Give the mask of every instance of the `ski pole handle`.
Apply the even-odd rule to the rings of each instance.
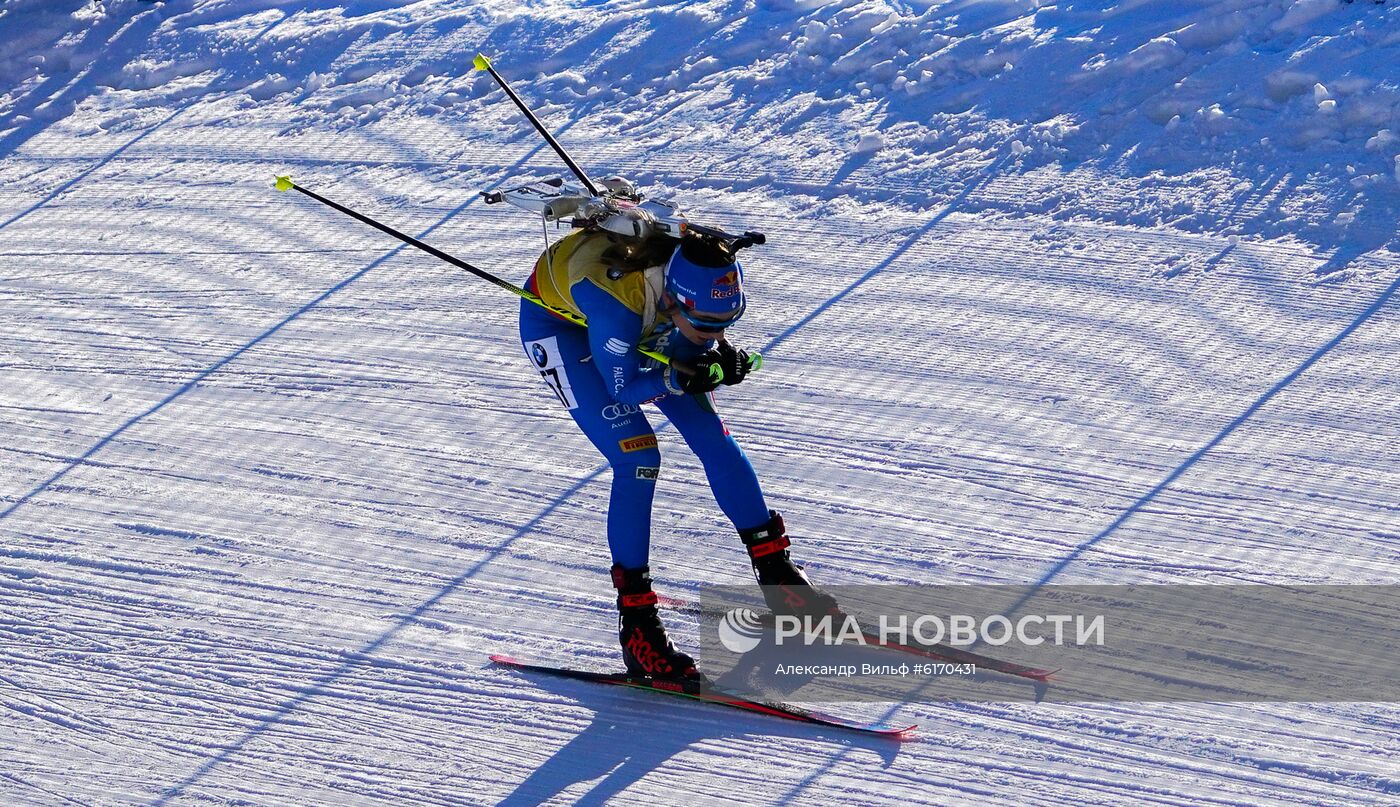
[[[669,365],[689,376],[704,375],[716,383],[721,383],[724,376],[723,369],[717,365],[707,365],[707,370],[702,372],[698,366],[678,360],[668,360]],[[650,351],[642,350],[641,352],[658,359],[659,356]]]
[[[747,354],[746,372],[756,372],[762,368],[764,361],[762,354],[756,350]],[[722,333],[717,340],[722,343],[731,350],[736,350],[728,341]]]

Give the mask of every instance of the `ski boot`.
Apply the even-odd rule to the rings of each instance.
[[[669,639],[658,615],[657,596],[652,590],[649,567],[627,568],[615,564],[611,569],[613,584],[618,591],[619,637],[628,674],[634,676],[697,682],[703,680],[692,657],[676,649]]]
[[[841,613],[835,598],[812,585],[802,568],[792,562],[788,549],[790,544],[781,515],[770,509],[770,521],[753,529],[738,531],[749,554],[757,581],[761,588],[767,605],[774,615],[810,616],[814,617],[837,616]]]

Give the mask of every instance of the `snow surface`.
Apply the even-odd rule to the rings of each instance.
[[[607,472],[519,356],[510,297],[306,199],[271,189],[274,171],[519,281],[541,244],[528,217],[480,204],[476,191],[562,169],[469,58],[485,50],[591,173],[624,172],[716,225],[765,229],[771,242],[747,259],[753,302],[735,340],[766,350],[765,370],[721,401],[818,580],[834,583],[1395,583],[1400,553],[1396,220],[1400,196],[1400,7],[1337,0],[854,2],[608,0],[604,2],[10,0],[0,6],[0,449],[0,802],[7,804],[1103,804],[1394,804],[1400,797],[1400,711],[1387,703],[845,706],[922,725],[915,742],[871,741],[639,694],[512,674],[483,663],[500,650],[608,669],[616,664],[603,540]],[[688,452],[665,431],[653,566],[666,594],[746,580],[746,564]],[[696,624],[673,614],[673,632],[692,644]]]

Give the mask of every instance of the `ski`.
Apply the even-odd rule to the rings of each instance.
[[[730,707],[798,722],[874,735],[899,738],[915,729],[915,725],[901,727],[879,722],[859,722],[779,702],[756,700],[722,690],[701,682],[687,683],[627,675],[620,673],[604,673],[521,661],[505,655],[497,654],[489,657],[492,662],[509,668],[588,682],[646,690]]]

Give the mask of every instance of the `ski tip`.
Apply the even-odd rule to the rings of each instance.
[[[518,665],[520,662],[509,656],[502,654],[493,654],[489,656],[490,661],[500,664],[513,665]]]
[[[490,60],[479,52],[474,59],[473,64],[476,70],[481,71],[489,70],[491,66]]]
[[[275,175],[275,188],[281,192],[285,192],[295,187],[290,175]]]

